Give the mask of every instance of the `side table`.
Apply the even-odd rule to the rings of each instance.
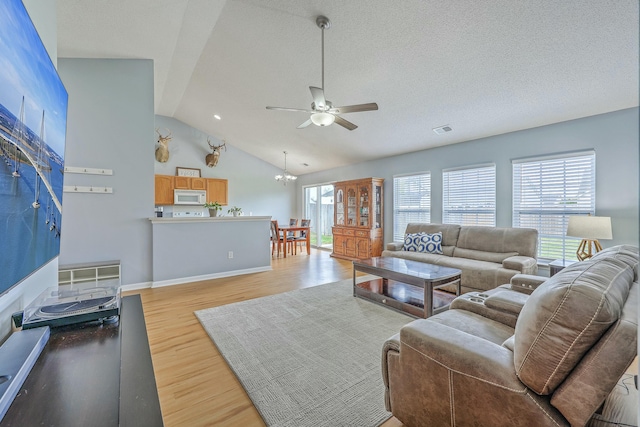
[[[550,277],[554,276],[556,274],[566,267],[578,261],[575,261],[562,259],[558,259],[556,260],[555,260],[549,264],[550,273]]]

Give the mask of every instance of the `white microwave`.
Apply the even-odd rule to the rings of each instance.
[[[188,190],[174,189],[174,205],[204,205],[206,202],[206,191],[202,190]]]

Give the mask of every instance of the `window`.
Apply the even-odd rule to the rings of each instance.
[[[496,168],[495,164],[462,169],[443,170],[443,223],[450,224],[489,226],[495,226],[496,222]]]
[[[595,153],[591,151],[584,153],[513,161],[513,227],[536,228],[539,232],[538,255],[539,260],[576,259],[575,253],[580,239],[566,237],[566,230],[569,216],[595,214]]]
[[[430,223],[430,217],[431,193],[430,172],[412,175],[400,176],[394,176],[394,185],[393,189],[394,199],[394,241],[403,241],[407,224],[413,222]]]

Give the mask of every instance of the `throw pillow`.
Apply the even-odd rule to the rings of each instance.
[[[422,233],[406,234],[403,249],[404,251],[408,251],[438,254],[442,254],[442,232],[432,234]]]

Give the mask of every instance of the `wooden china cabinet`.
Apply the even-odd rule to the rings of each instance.
[[[334,183],[334,215],[333,238],[333,251],[331,256],[346,259],[365,259],[380,256],[383,248],[383,178],[367,178],[362,179],[338,182]]]

